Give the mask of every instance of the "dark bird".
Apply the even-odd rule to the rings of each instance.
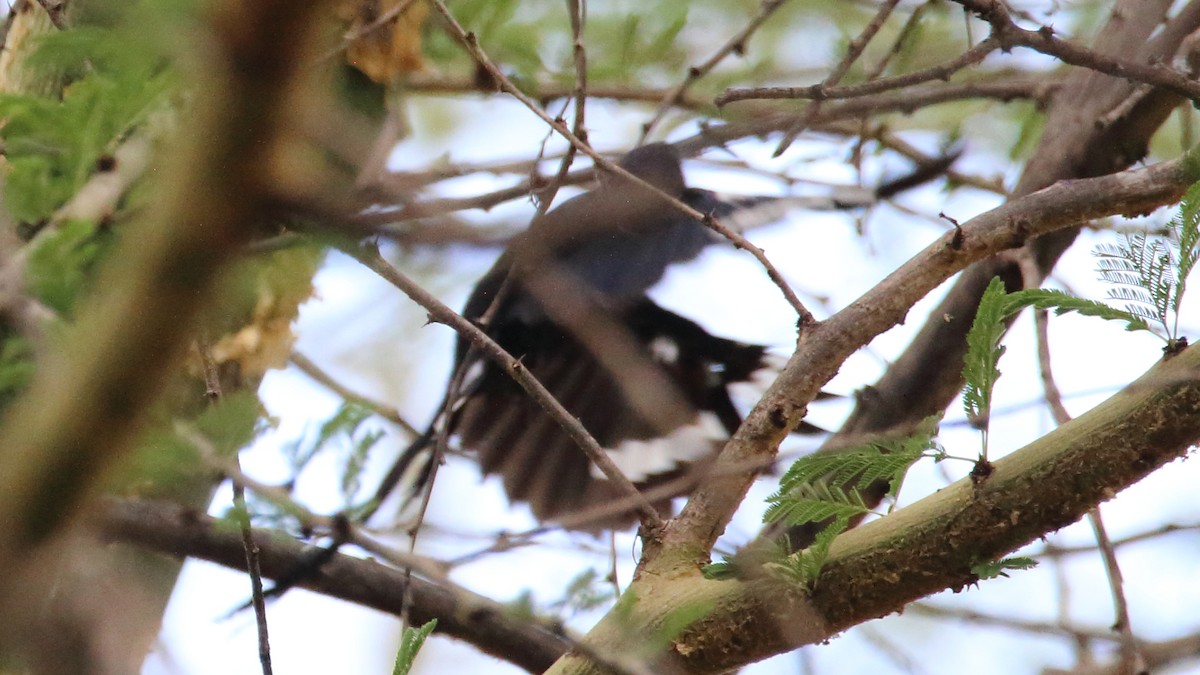
[[[646,294],[672,264],[692,259],[721,236],[678,210],[651,189],[615,175],[602,175],[598,188],[571,199],[533,221],[529,229],[515,239],[473,291],[462,313],[523,364],[582,424],[640,489],[671,485],[658,501],[685,493],[693,485],[686,478],[701,469],[742,421],[730,397],[730,386],[775,374],[765,347],[716,337],[695,323],[655,304]],[[429,479],[433,446],[440,431],[477,459],[484,474],[499,474],[510,500],[528,503],[538,520],[553,522],[620,497],[557,423],[493,362],[476,353],[459,337],[455,363],[463,381],[426,432],[406,450],[376,492],[376,505],[403,482],[420,486]],[[727,216],[735,207],[718,200],[714,193],[685,186],[678,153],[671,145],[651,144],[631,151],[619,163],[626,171],[702,213]],[[633,521],[632,504],[600,520],[571,526],[588,531]]]

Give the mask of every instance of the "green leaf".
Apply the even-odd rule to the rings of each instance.
[[[858,492],[821,482],[813,484],[799,484],[787,493],[771,496],[773,501],[764,514],[764,521],[768,523],[781,522],[790,527],[809,522],[819,522],[832,518],[847,519],[868,513],[869,509]]]
[[[1006,557],[996,561],[990,561],[973,565],[970,571],[981,580],[987,580],[1002,577],[1008,577],[1007,571],[1034,569],[1038,565],[1037,561],[1030,557]]]
[[[258,423],[264,412],[255,392],[240,391],[223,396],[213,405],[206,408],[195,421],[196,427],[212,445],[213,450],[221,457],[231,457],[251,443],[260,430]]]
[[[570,581],[562,598],[550,604],[548,609],[557,614],[563,614],[572,615],[579,612],[589,611],[600,607],[614,599],[614,590],[596,570],[589,568]]]
[[[1125,302],[1125,308],[1129,313],[1160,325],[1169,332],[1168,317],[1175,289],[1174,266],[1169,249],[1162,241],[1148,238],[1145,233],[1134,233],[1125,237],[1123,242],[1116,245],[1105,244],[1097,247],[1093,253],[1098,258],[1098,270],[1101,280],[1116,286],[1108,291],[1108,298]]]
[[[96,265],[107,249],[110,238],[98,230],[94,223],[83,221],[68,221],[62,223],[55,229],[37,237],[31,245],[25,271],[25,280],[30,291],[42,302],[60,314],[70,315],[77,299],[86,287]]]
[[[965,383],[963,395],[965,413],[969,421],[983,430],[983,458],[987,457],[987,427],[995,384],[1000,375],[997,364],[1005,349],[999,344],[1004,332],[1006,293],[1004,283],[996,276],[989,284],[982,297],[972,326],[967,336],[968,351],[964,359],[963,376]]]
[[[728,560],[721,560],[723,561],[714,562],[702,567],[702,573],[705,578],[711,580],[729,580],[737,578],[738,574],[738,567]]]
[[[98,158],[111,151],[134,128],[145,121],[150,112],[162,106],[175,84],[165,58],[116,29],[82,26],[41,36],[28,61],[43,77],[67,80],[60,97],[0,95],[0,117],[5,118],[5,153],[10,163],[4,187],[4,207],[19,221],[36,224],[48,218],[84,185],[97,170]]]
[[[392,675],[408,675],[417,656],[426,639],[436,627],[437,619],[431,619],[429,622],[418,628],[410,627],[405,627],[402,632],[400,644],[396,657]]]
[[[780,501],[799,486],[823,481],[836,484],[853,485],[863,488],[878,480],[888,480],[894,489],[912,465],[936,446],[934,439],[940,417],[934,416],[923,422],[917,434],[901,439],[882,439],[828,453],[819,453],[800,458],[788,470],[780,480],[780,489],[768,499],[774,502]]]
[[[768,573],[785,582],[790,587],[810,591],[815,588],[822,568],[827,560],[832,543],[848,526],[848,519],[838,518],[825,527],[815,536],[812,544],[807,548],[793,553],[776,562],[765,563],[764,568]]]
[[[361,487],[363,469],[371,451],[377,443],[385,437],[385,433],[381,428],[366,433],[356,438],[352,437],[349,455],[343,467],[341,486],[341,492],[344,500],[348,505]]]
[[[1074,296],[1059,290],[1049,289],[1028,289],[1008,294],[1004,311],[1005,316],[1010,316],[1029,306],[1045,310],[1053,310],[1057,316],[1072,312],[1076,312],[1082,315],[1102,318],[1107,320],[1124,321],[1128,331],[1151,330],[1143,317],[1128,311],[1114,308],[1104,303]]]
[[[0,342],[0,411],[5,408],[23,392],[27,384],[31,379],[36,367],[33,357],[33,350],[27,339],[18,335],[9,335]]]
[[[1171,300],[1171,308],[1175,315],[1175,323],[1171,332],[1173,337],[1177,335],[1178,314],[1186,288],[1186,283],[1200,256],[1200,182],[1191,186],[1182,199],[1179,213],[1172,219],[1169,225],[1175,237],[1176,246],[1175,255],[1176,267],[1175,274],[1176,284]]]
[[[370,410],[356,403],[345,402],[335,413],[319,427],[315,435],[307,435],[291,443],[286,444],[281,448],[296,474],[300,471],[319,453],[345,439],[352,439],[359,426],[372,415]]]

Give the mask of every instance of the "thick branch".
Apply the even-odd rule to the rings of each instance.
[[[1026,195],[1062,179],[1104,175],[1121,169],[1143,157],[1150,137],[1180,101],[1176,94],[1158,90],[1147,91],[1135,82],[1084,69],[1074,70],[1055,95],[1039,147],[1026,166],[1014,195]],[[961,387],[961,365],[965,349],[965,337],[984,289],[993,277],[1003,278],[1011,291],[1022,287],[1022,273],[1014,258],[993,258],[968,268],[933,312],[910,345],[875,385],[864,391],[852,416],[827,445],[837,447],[842,437],[903,427],[946,408]],[[1142,62],[1170,61],[1188,35],[1200,25],[1200,2],[1189,3],[1159,29],[1171,1],[1123,0],[1114,6],[1109,22],[1092,41],[1106,53],[1128,55]],[[1072,227],[1032,241],[1028,244],[1038,272],[1043,278],[1073,241],[1078,229]],[[879,500],[888,487],[874,484],[865,497],[869,503]],[[793,544],[803,545],[812,532],[792,532]],[[974,9],[987,3],[963,3]]]
[[[515,621],[495,602],[460,589],[453,591],[379,563],[337,553],[314,575],[297,583],[299,587],[399,616],[405,608],[405,583],[411,583],[410,621],[420,624],[436,617],[438,633],[469,641],[482,651],[537,673],[545,669],[567,649],[568,642],[528,622]],[[103,538],[142,546],[176,558],[191,557],[211,561],[233,569],[245,570],[244,552],[240,533],[197,511],[169,503],[108,498],[104,500],[95,520]],[[277,579],[305,566],[315,548],[268,530],[253,530],[253,541],[260,551],[260,564],[264,576]]]
[[[848,356],[886,330],[901,322],[914,304],[955,273],[974,262],[1024,244],[1028,240],[1090,219],[1120,213],[1140,213],[1177,200],[1198,173],[1190,156],[1148,168],[1079,181],[1062,182],[982,214],[938,239],[852,304],[805,333],[788,365],[719,455],[712,475],[700,485],[679,517],[669,525],[662,538],[663,555],[654,560],[659,551],[647,548],[647,569],[662,571],[677,566],[693,566],[706,560],[712,546],[755,478],[754,474],[725,472],[724,468],[771,460],[782,438],[799,424],[811,402]]]
[[[966,478],[886,517],[841,535],[835,542],[811,594],[787,593],[778,580],[764,579],[749,582],[705,580],[700,574],[642,575],[630,589],[639,598],[632,628],[627,617],[608,616],[585,640],[595,650],[627,648],[628,634],[652,634],[675,610],[708,602],[715,609],[690,627],[673,646],[673,653],[688,673],[718,673],[805,645],[822,641],[856,624],[903,609],[907,603],[945,589],[962,589],[978,581],[971,571],[974,564],[993,560],[1077,520],[1090,509],[1169,462],[1183,456],[1200,436],[1200,345],[1160,363],[1127,388],[1079,418],[995,463],[993,473],[981,482]],[[583,658],[568,655],[548,673],[600,673]]]

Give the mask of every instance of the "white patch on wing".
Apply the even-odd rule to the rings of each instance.
[[[764,396],[767,390],[774,382],[789,360],[787,356],[766,352],[762,358],[763,366],[754,371],[748,381],[731,383],[728,387],[732,399],[741,406],[753,406]]]
[[[654,475],[672,471],[680,465],[709,456],[714,450],[714,443],[728,439],[728,433],[715,414],[709,411],[702,411],[692,424],[677,428],[671,434],[653,439],[624,441],[615,448],[604,450],[621,471],[632,481],[642,481]],[[590,469],[595,478],[604,478],[602,472],[593,464]]]
[[[484,373],[486,365],[483,359],[477,357],[468,366],[458,389],[459,397],[452,405],[452,411],[458,411],[466,402],[470,394],[478,384]]]
[[[649,343],[649,349],[654,359],[660,363],[668,365],[673,365],[677,362],[680,350],[678,343],[668,337],[662,336],[658,336]]]

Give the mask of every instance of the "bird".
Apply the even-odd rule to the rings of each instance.
[[[462,313],[522,364],[584,427],[640,490],[656,490],[654,502],[661,508],[684,493],[742,421],[730,391],[739,383],[768,384],[783,363],[764,346],[720,337],[652,300],[647,293],[672,265],[696,258],[705,248],[724,239],[711,228],[671,204],[664,196],[679,200],[699,212],[719,217],[731,214],[735,206],[709,191],[686,186],[680,156],[673,145],[655,142],[631,150],[617,164],[642,183],[601,171],[598,186],[535,218],[527,230],[516,237],[471,292]],[[625,526],[635,521],[635,504],[621,504],[621,492],[601,473],[562,428],[501,367],[477,352],[459,335],[454,366],[462,381],[447,394],[439,415],[401,455],[377,489],[373,501],[376,506],[405,482],[410,496],[432,479],[438,435],[443,434],[477,461],[484,475],[498,475],[511,502],[526,503],[539,523],[566,523],[570,529],[592,530]],[[588,510],[604,512],[595,518],[575,518]]]

